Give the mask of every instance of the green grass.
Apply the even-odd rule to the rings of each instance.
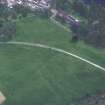
[[[59,27],[54,24],[49,20],[45,19],[44,20],[36,18],[35,20],[33,16],[32,18],[30,18],[24,19],[24,20],[17,23],[18,30],[17,31],[16,40],[19,41],[23,41],[37,43],[45,44],[50,46],[54,46],[68,51],[78,55],[82,57],[86,58],[105,67],[105,61],[104,63],[105,57],[105,50],[100,49],[96,49],[86,45],[84,43],[80,42],[76,44],[70,42],[71,38],[71,33],[67,32],[63,29]]]
[[[17,45],[0,45],[0,90],[4,93],[7,98],[6,103],[5,101],[4,105],[68,105],[74,101],[74,100],[86,95],[87,94],[93,94],[97,92],[104,91],[105,91],[105,86],[104,82],[105,78],[105,73],[94,67],[79,60],[73,58],[73,57],[69,56],[53,51],[49,49],[36,48],[24,46]],[[60,28],[50,22],[50,20],[44,20],[36,18],[37,19],[31,18],[27,18],[17,23],[18,30],[17,31],[17,35],[15,39],[13,40],[19,41],[23,41],[36,43],[40,43],[60,48],[64,49],[68,51],[79,55],[83,57],[93,61],[103,66],[103,68],[105,64],[104,60],[105,60],[104,54],[105,56],[105,52],[104,50],[100,50],[93,48],[90,47],[81,42],[77,44],[70,43],[71,35],[67,32]]]

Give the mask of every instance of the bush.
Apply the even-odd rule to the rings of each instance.
[[[12,39],[16,32],[16,24],[13,22],[5,22],[1,28],[0,29],[0,41],[8,41]]]

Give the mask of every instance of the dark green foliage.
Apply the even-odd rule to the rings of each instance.
[[[86,37],[88,33],[88,24],[85,22],[81,22],[81,23],[76,32],[80,38],[81,39],[82,37],[82,39]]]
[[[88,8],[84,3],[82,0],[77,0],[75,1],[71,4],[72,8],[75,12],[81,16],[87,17],[88,12]]]
[[[74,34],[75,32],[80,38],[81,39],[90,44],[96,47],[105,47],[105,7],[99,5],[95,5],[97,4],[93,2],[92,4],[87,6],[87,5],[82,2],[82,0],[79,0],[75,1],[71,4],[73,4],[73,9],[82,16],[85,17],[85,21],[81,23],[81,24],[77,31],[75,31],[74,27],[73,29],[71,28]]]
[[[67,0],[55,0],[54,4],[56,4],[56,8],[59,9],[68,10],[70,7],[70,2]]]
[[[0,29],[3,25],[3,20],[0,20]]]
[[[88,19],[88,27],[85,28],[88,28],[88,32],[86,36],[86,41],[97,47],[105,47],[105,7],[97,6],[95,5],[94,5],[90,6],[90,7]]]
[[[8,41],[12,39],[15,35],[16,31],[16,24],[13,22],[4,22],[2,25],[2,27],[0,27],[0,41]]]
[[[8,16],[9,16],[8,7],[4,4],[0,4],[0,18],[2,18],[6,20],[7,20]]]
[[[22,17],[26,17],[28,14],[29,13],[32,11],[27,7],[19,4],[17,4],[13,6],[13,9],[17,15],[22,15]]]
[[[72,42],[74,43],[78,42],[78,36],[76,35],[75,34],[72,38]]]
[[[13,20],[11,19],[16,19],[17,15],[16,17],[16,12],[11,8],[7,7],[7,5],[1,4],[0,5],[0,19],[5,20],[3,21]]]

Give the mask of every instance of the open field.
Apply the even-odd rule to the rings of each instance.
[[[5,94],[6,98],[4,105],[70,105],[74,100],[86,95],[87,94],[93,94],[97,92],[104,91],[105,91],[105,72],[90,65],[84,62],[69,56],[53,51],[49,49],[45,49],[34,47],[25,46],[17,45],[0,45],[0,91],[1,91]],[[81,42],[76,45],[77,44],[70,43],[70,37],[71,39],[70,33],[67,32],[51,23],[50,21],[46,20],[27,18],[17,23],[18,30],[17,31],[17,35],[14,41],[20,41],[38,43],[45,44],[51,46],[52,46],[63,49],[78,55],[94,62],[104,67],[105,67],[105,51],[92,48],[88,46]]]
[[[23,41],[28,42],[39,43],[47,45],[52,46],[63,49],[78,55],[82,57],[87,58],[89,60],[99,64],[103,66],[104,68],[105,66],[105,58],[104,53],[105,55],[105,50],[100,49],[96,49],[92,47],[86,45],[82,42],[76,43],[78,44],[70,43],[72,33],[70,33],[52,23],[50,20],[46,20],[46,19],[44,20],[36,18],[35,20],[33,16],[32,18],[28,18],[24,20],[23,21],[23,22],[19,21],[17,25],[18,29],[17,32],[17,36],[15,40],[18,41]]]

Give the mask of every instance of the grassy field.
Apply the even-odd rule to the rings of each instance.
[[[69,56],[53,51],[49,49],[36,48],[24,46],[16,45],[0,45],[0,90],[4,93],[7,98],[6,103],[5,101],[4,105],[70,105],[74,100],[86,95],[87,94],[93,94],[97,92],[104,91],[105,91],[105,73],[94,67],[79,60],[73,58],[73,57]],[[17,23],[17,28],[18,28],[16,37],[13,41],[20,41],[38,43],[45,44],[51,46],[57,47],[79,55],[105,67],[105,50],[100,50],[93,48],[90,47],[86,45],[82,42],[80,42],[77,44],[70,43],[71,35],[71,33],[69,33],[58,27],[50,22],[50,20],[44,20],[36,18],[27,18]]]

